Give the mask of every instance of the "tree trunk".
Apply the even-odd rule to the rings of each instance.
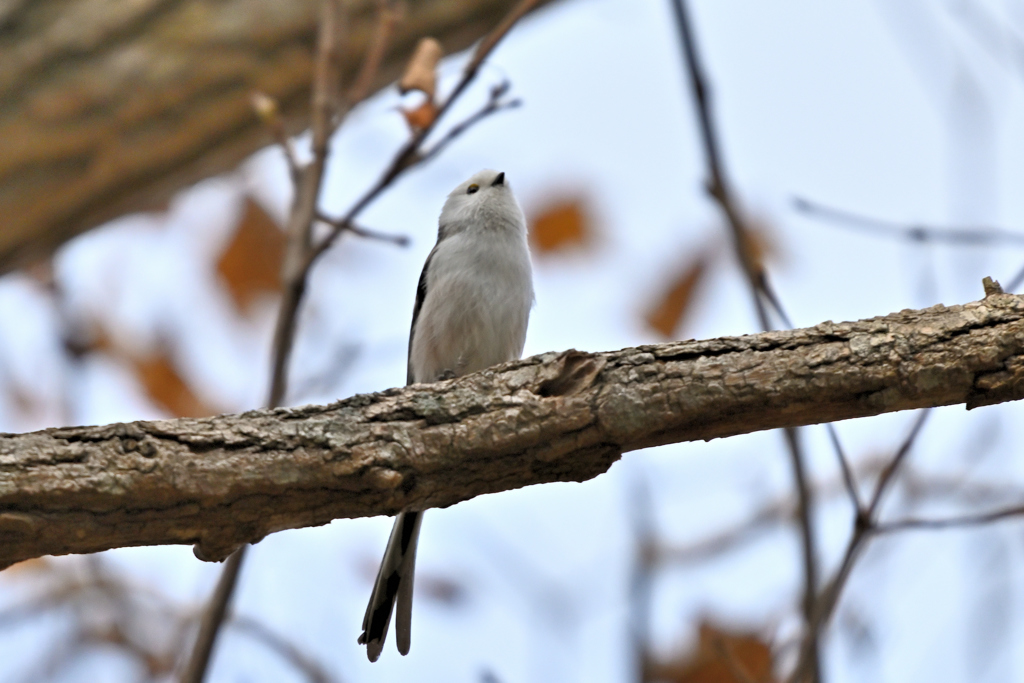
[[[0,5],[0,274],[45,256],[70,237],[124,213],[162,207],[175,191],[203,178],[232,169],[248,155],[272,140],[253,112],[249,96],[255,90],[277,97],[294,132],[306,126],[318,0],[7,0]],[[407,2],[376,81],[375,90],[395,80],[417,39],[428,34],[439,38],[450,53],[465,48],[499,22],[510,4],[502,0],[419,0]],[[353,0],[343,51],[343,74],[350,79],[375,28],[375,0]]]
[[[587,480],[607,470],[625,451],[674,442],[711,439],[775,428],[813,424],[902,410],[963,403],[970,407],[1024,398],[1024,297],[998,294],[969,305],[902,312],[856,323],[823,323],[812,328],[706,341],[686,341],[593,354],[573,351],[545,354],[451,381],[357,396],[330,405],[259,411],[207,418],[54,429],[0,438],[0,567],[43,554],[82,553],[132,545],[193,544],[202,559],[222,559],[242,543],[257,541],[273,531],[327,523],[336,518],[393,514],[401,510],[446,506],[480,495],[546,482]]]

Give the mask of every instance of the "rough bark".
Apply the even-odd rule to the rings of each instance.
[[[126,212],[161,207],[178,188],[227,170],[272,140],[251,110],[250,94],[255,89],[278,98],[294,131],[306,126],[317,0],[0,0],[0,265],[1,273],[45,255],[71,236]],[[397,27],[373,89],[394,81],[416,40],[428,34],[439,38],[449,52],[465,48],[498,23],[509,7],[506,0],[420,0],[405,3],[405,17]],[[374,0],[353,0],[341,67],[348,83],[374,30]]]
[[[0,437],[0,566],[43,554],[82,553],[129,545],[194,544],[203,559],[221,559],[242,542],[256,542],[273,531],[322,524],[338,518],[392,514],[400,510],[447,506],[475,496],[546,482],[587,480],[607,470],[625,451],[667,443],[725,437],[767,429],[812,424],[901,410],[963,403],[970,407],[1024,398],[1024,297],[998,294],[968,305],[902,312],[856,323],[823,323],[807,329],[701,341],[686,341],[593,354],[573,351],[540,355],[452,381],[357,396],[330,405],[259,411],[207,418],[54,429]]]

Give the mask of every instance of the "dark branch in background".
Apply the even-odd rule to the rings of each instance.
[[[459,123],[451,127],[443,137],[431,147],[423,152],[419,161],[423,163],[435,157],[452,142],[474,125],[487,117],[500,111],[519,107],[522,103],[521,99],[503,100],[510,87],[510,83],[506,80],[492,87],[488,102],[476,112]]]
[[[931,412],[926,410],[921,412],[904,441],[894,455],[891,461],[881,473],[874,493],[866,511],[867,518],[872,523],[877,516],[882,497],[907,456]]]
[[[833,423],[826,423],[826,429],[838,458],[845,488],[856,514],[860,515],[862,509],[862,505],[859,498],[856,481],[849,460],[839,439],[837,431]]]
[[[987,512],[948,518],[930,519],[904,519],[877,525],[873,528],[872,534],[879,535],[908,531],[942,530],[985,525],[1007,520],[1016,517],[1024,517],[1024,504]]]
[[[227,558],[214,591],[202,615],[190,657],[181,678],[182,683],[202,683],[208,669],[214,646],[228,611],[229,604],[233,595],[239,574],[248,546],[244,544]]]
[[[258,620],[244,616],[232,616],[229,623],[232,629],[247,635],[251,638],[260,642],[279,654],[286,661],[292,664],[296,669],[304,674],[310,683],[333,683],[337,680],[322,666],[312,658],[301,651],[297,646],[269,628]]]
[[[660,556],[649,485],[639,474],[629,491],[629,517],[633,532],[634,556],[630,581],[630,606],[629,625],[633,660],[632,664],[637,683],[648,681],[651,656],[650,647],[650,612],[652,584]]]
[[[1008,244],[1024,246],[1024,233],[1015,232],[996,227],[983,226],[965,227],[940,227],[921,224],[905,224],[866,216],[852,212],[827,206],[804,198],[796,197],[792,200],[794,208],[799,212],[809,217],[820,219],[828,223],[854,230],[858,232],[922,243],[932,242],[971,246],[986,246],[996,244]]]
[[[340,30],[339,3],[335,0],[323,0],[317,45],[311,96],[311,125],[313,133],[313,160],[305,166],[299,165],[282,123],[272,124],[272,129],[286,156],[295,188],[295,194],[286,229],[287,245],[282,271],[282,290],[281,313],[289,307],[297,307],[306,287],[306,272],[298,268],[310,245],[322,181],[329,149],[329,139],[335,125],[332,107],[339,76],[335,67]],[[195,643],[181,679],[181,683],[203,683],[217,638],[230,604],[248,546],[243,545],[230,556],[224,566],[214,592],[200,621]],[[267,407],[278,407],[284,398],[287,386],[287,369],[295,334],[294,323],[283,327],[279,322],[275,330],[272,354],[271,384],[267,401]]]
[[[843,588],[861,551],[877,526],[880,505],[885,492],[891,483],[910,451],[930,412],[926,410],[921,412],[908,434],[880,474],[867,509],[858,509],[853,531],[845,549],[843,558],[833,576],[822,589],[815,602],[815,608],[810,626],[815,632],[819,632],[826,626],[838,603]],[[802,649],[797,665],[789,681],[795,683],[808,673],[812,663],[807,652]]]
[[[355,225],[350,223],[341,225],[339,219],[335,219],[319,211],[316,213],[316,221],[320,222],[335,228],[340,228],[360,237],[391,243],[403,247],[407,246],[411,243],[409,237],[405,235],[396,235],[377,231]]]
[[[671,0],[691,89],[698,116],[707,172],[707,190],[719,206],[731,231],[733,247],[746,279],[762,330],[767,331],[772,329],[765,303],[769,303],[787,327],[793,327],[768,280],[763,264],[754,252],[751,233],[727,181],[719,149],[718,138],[711,113],[709,86],[699,59],[685,0]],[[804,577],[803,613],[807,631],[804,643],[811,657],[810,681],[820,681],[818,634],[811,627],[818,582],[817,573],[817,555],[813,526],[813,498],[806,471],[806,461],[797,431],[793,428],[785,428],[784,436],[790,458],[798,500],[797,519],[800,532]]]
[[[827,206],[797,196],[793,201],[794,208],[805,215],[860,232],[920,243],[940,243],[970,246],[987,246],[1002,244],[1024,246],[1024,233],[988,226],[962,227],[939,227],[920,224],[904,224],[866,216],[852,212]],[[1024,266],[1009,280],[1005,292],[1016,292],[1024,283]]]
[[[19,602],[0,611],[0,629],[22,626],[33,620],[46,620],[58,615],[68,618],[73,635],[70,644],[64,643],[49,651],[44,650],[23,680],[33,683],[51,679],[74,663],[73,657],[92,650],[109,652],[112,648],[130,657],[145,671],[139,680],[165,680],[173,671],[174,664],[195,620],[192,610],[182,608],[155,587],[137,584],[108,564],[101,555],[90,555],[71,563],[42,561],[12,579],[26,595]],[[251,617],[230,615],[227,624],[231,629],[266,646],[312,683],[333,683],[334,679],[317,660],[285,637]],[[145,628],[155,623],[160,624],[160,629]]]
[[[1021,285],[1024,284],[1024,267],[1022,267],[1011,279],[1008,284],[1005,291],[1012,293],[1020,289]]]
[[[840,455],[844,478],[856,512],[855,525],[838,569],[819,595],[812,622],[815,630],[824,629],[835,609],[844,586],[860,553],[870,538],[880,534],[912,529],[940,529],[959,526],[971,526],[993,522],[1019,515],[1021,507],[1013,507],[976,515],[938,520],[907,520],[885,524],[878,523],[880,502],[923,426],[929,412],[924,410],[880,476],[871,499],[866,508],[862,506],[856,492],[856,485],[844,455]],[[794,198],[794,208],[802,214],[861,232],[920,243],[941,243],[972,246],[986,246],[995,244],[1024,245],[1024,234],[999,228],[983,226],[969,227],[939,227],[916,224],[909,225],[870,217],[820,204],[803,198]],[[799,681],[812,665],[803,651],[790,681]],[[1014,276],[1006,290],[1013,292],[1024,282],[1024,268]],[[993,292],[1002,292],[997,282],[986,280],[985,287]],[[830,435],[839,453],[842,449],[830,425]]]
[[[274,334],[268,407],[277,407],[284,402],[287,391],[288,368],[295,337],[297,320],[311,268],[343,231],[404,246],[408,238],[374,232],[354,225],[355,218],[406,170],[433,157],[451,141],[475,123],[502,109],[517,106],[519,101],[504,103],[500,99],[508,90],[507,82],[493,89],[488,104],[473,116],[456,126],[429,152],[421,155],[420,148],[437,123],[471,83],[486,58],[517,21],[537,4],[538,0],[521,0],[493,31],[482,39],[455,89],[440,108],[435,119],[413,135],[395,156],[388,170],[352,207],[342,219],[332,219],[319,210],[318,202],[329,151],[330,138],[353,106],[368,95],[397,20],[397,11],[390,2],[378,1],[378,23],[355,82],[347,93],[339,92],[338,54],[343,22],[339,0],[323,0],[311,96],[312,161],[303,167],[299,164],[283,125],[276,120],[276,108],[265,96],[253,99],[258,113],[271,124],[272,131],[284,151],[296,189],[287,227],[287,246],[282,271],[282,297]],[[229,558],[201,624],[194,649],[181,683],[203,683],[216,637],[231,599],[244,556],[244,545]],[[314,226],[319,222],[332,226],[329,234],[316,244],[314,240]]]
[[[433,155],[425,156],[421,149],[426,140],[451,107],[474,80],[480,67],[499,42],[518,20],[532,9],[540,0],[521,0],[494,30],[483,38],[463,72],[462,76],[452,92],[439,108],[437,114],[428,124],[418,131],[401,147],[377,182],[366,191],[353,205],[345,215],[333,223],[334,229],[309,252],[304,268],[308,269],[333,243],[336,238],[354,221],[357,216],[403,173]],[[485,117],[479,115],[476,121]]]
[[[762,504],[743,522],[684,544],[654,544],[652,552],[655,565],[683,565],[713,560],[761,537],[765,533],[791,520],[795,512],[795,505],[789,497],[782,497]],[[948,504],[951,494],[973,505],[980,503],[991,505],[994,500],[1007,501],[1024,501],[1024,490],[1017,486],[965,482],[960,474],[938,476],[914,471],[905,467],[901,481],[902,491],[907,500],[938,500]],[[1024,517],[1024,506],[1015,503],[987,512],[937,519],[910,518],[876,525],[871,532],[874,536],[908,530],[937,530],[994,523],[1018,516]],[[862,479],[871,479],[880,475],[891,463],[891,459],[882,460],[875,458],[861,464],[856,475]],[[821,484],[816,491],[822,499],[832,499],[841,494],[848,495],[844,481],[829,481]]]

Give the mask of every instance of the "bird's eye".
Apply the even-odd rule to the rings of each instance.
[[[467,194],[472,194],[478,191],[480,186],[476,184],[472,184],[468,186],[467,190]]]

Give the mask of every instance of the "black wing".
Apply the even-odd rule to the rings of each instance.
[[[413,375],[411,365],[411,351],[417,323],[420,312],[427,293],[427,275],[430,263],[437,249],[436,244],[425,261],[418,283],[409,338],[409,344],[407,358],[407,385],[414,383]]]

